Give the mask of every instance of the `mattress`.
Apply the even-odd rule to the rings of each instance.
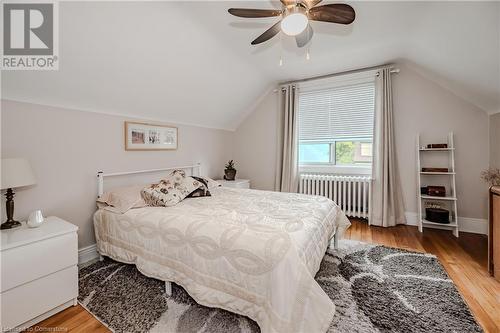
[[[99,253],[119,261],[134,264],[144,275],[179,284],[200,304],[223,309],[247,316],[257,322],[263,332],[326,332],[335,312],[334,304],[314,279],[324,255],[335,232],[340,236],[350,224],[343,212],[329,199],[318,196],[220,187],[212,190],[212,197],[188,198],[173,207],[148,207],[132,209],[121,215],[100,208],[94,215],[94,225]]]

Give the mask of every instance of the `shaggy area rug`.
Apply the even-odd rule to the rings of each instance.
[[[462,332],[482,332],[456,288],[435,256],[431,255],[349,241],[343,241],[339,250],[327,253],[315,278],[336,305],[336,313],[328,332]],[[133,266],[106,259],[80,269],[79,288],[79,302],[98,319],[114,332],[160,332],[164,333],[211,332],[259,332],[259,327],[249,318],[218,309],[210,308],[198,304],[179,286],[173,284],[173,294],[170,298],[165,295],[164,282],[144,276]]]

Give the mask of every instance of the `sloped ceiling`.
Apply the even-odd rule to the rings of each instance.
[[[249,42],[270,26],[276,19],[238,19],[227,14],[227,7],[279,8],[279,3],[266,1],[248,2],[239,1],[187,2],[60,2],[60,71],[2,71],[2,98],[90,111],[125,115],[155,120],[190,124],[234,130],[263,94],[279,82],[400,61],[406,62],[433,80],[489,113],[500,112],[500,3],[493,2],[352,2],[358,16],[352,26],[342,26],[318,22],[313,23],[315,35],[310,46],[311,60],[305,60],[305,49],[298,49],[290,37],[276,38],[262,45],[252,47]],[[277,65],[283,56],[283,66]]]

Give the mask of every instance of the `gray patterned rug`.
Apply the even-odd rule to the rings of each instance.
[[[328,332],[461,332],[482,332],[454,285],[437,259],[431,255],[343,240],[340,251],[330,251],[325,255],[316,279],[336,305],[336,314]],[[143,276],[135,267],[107,259],[79,269],[79,302],[98,319],[114,332],[170,332],[175,333],[200,332],[259,332],[259,328],[252,320],[226,311],[198,305],[180,286],[174,285],[172,297],[166,297],[163,282]]]

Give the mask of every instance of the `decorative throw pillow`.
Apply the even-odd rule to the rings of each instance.
[[[174,206],[194,191],[205,185],[190,177],[186,177],[185,172],[181,170],[174,170],[167,178],[162,180],[157,184],[153,184],[143,189],[141,194],[147,204],[153,206]]]
[[[208,189],[208,181],[205,179],[200,177],[192,176],[187,178],[191,178],[201,183],[202,186],[199,188],[195,190],[186,197],[192,198],[190,197],[200,197],[211,196],[211,194],[209,190]]]
[[[220,187],[223,185],[217,181],[214,180],[208,177],[204,176],[200,178],[202,178],[206,181],[208,189],[217,188],[215,187]]]

